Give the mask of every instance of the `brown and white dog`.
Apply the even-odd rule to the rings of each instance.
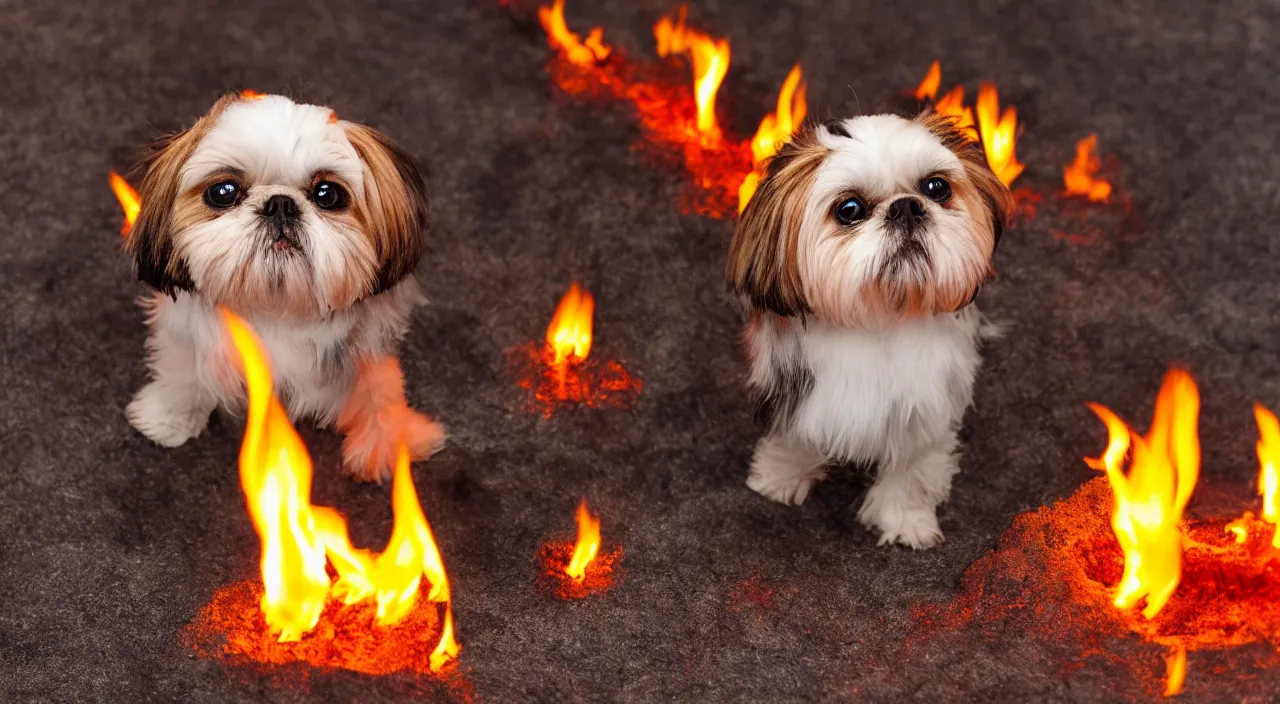
[[[800,504],[831,462],[878,463],[878,476],[859,513],[861,522],[880,531],[882,540],[927,549],[942,539],[935,507],[947,498],[957,465],[956,432],[971,399],[981,340],[988,329],[972,301],[991,270],[991,259],[1012,207],[1008,189],[988,168],[981,151],[950,119],[929,113],[913,120],[889,115],[866,116],[806,127],[778,152],[736,228],[727,266],[728,286],[747,301],[751,311],[745,336],[752,365],[750,384],[767,431],[756,447],[747,483],[751,489],[780,502]]]
[[[161,140],[148,159],[140,190],[141,211],[124,244],[135,261],[138,277],[153,289],[143,300],[150,330],[147,346],[151,378],[126,409],[131,426],[158,444],[173,448],[200,434],[216,406],[238,411],[245,399],[237,357],[215,308],[223,305],[252,324],[269,353],[278,394],[292,417],[307,416],[344,433],[344,465],[357,478],[377,480],[389,475],[398,443],[405,442],[416,460],[430,455],[444,442],[443,428],[407,406],[395,348],[406,332],[411,310],[424,300],[414,276],[430,221],[425,184],[412,158],[376,130],[338,118],[332,110],[274,95],[250,97],[227,95],[189,129]]]

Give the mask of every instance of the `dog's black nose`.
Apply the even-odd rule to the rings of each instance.
[[[296,218],[299,214],[299,210],[296,202],[290,197],[286,195],[274,195],[269,198],[262,207],[261,215],[267,217],[275,217]]]
[[[897,221],[902,220],[906,224],[912,223],[921,219],[926,215],[922,204],[917,198],[905,197],[890,203],[887,219],[891,221]]]

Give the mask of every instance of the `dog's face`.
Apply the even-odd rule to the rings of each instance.
[[[411,158],[378,132],[340,119],[329,108],[295,103],[281,96],[250,97],[226,96],[192,128],[160,142],[149,160],[140,191],[142,210],[126,241],[126,250],[135,256],[140,279],[170,295],[180,290],[195,291],[233,309],[299,316],[324,315],[389,287],[412,273],[420,257],[429,217],[425,185]]]
[[[755,307],[784,315],[808,314],[847,327],[880,328],[903,318],[958,310],[969,303],[990,271],[990,260],[1001,231],[1007,224],[1012,199],[1007,188],[990,171],[981,152],[946,118],[927,114],[915,120],[886,115],[860,117],[807,128],[780,150],[738,224],[731,250],[728,271],[731,289],[750,297]]]

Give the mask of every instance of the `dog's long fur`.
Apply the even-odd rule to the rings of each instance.
[[[150,331],[147,346],[152,379],[127,408],[130,424],[163,446],[177,446],[200,434],[216,406],[238,411],[245,399],[237,358],[216,311],[223,305],[253,325],[269,354],[278,393],[292,417],[309,417],[345,432],[344,459],[348,471],[363,479],[388,477],[397,444],[406,443],[415,459],[428,456],[443,442],[443,429],[407,406],[395,350],[408,328],[410,312],[424,300],[414,275],[430,220],[426,188],[413,159],[385,137],[367,127],[338,119],[329,108],[296,103],[281,96],[250,98],[228,94],[189,129],[159,141],[148,158],[140,192],[142,209],[124,244],[142,281],[152,289],[143,299]],[[233,182],[239,194],[233,206],[217,206],[205,197],[207,188]],[[336,207],[322,207],[315,191],[323,182],[345,194]]]
[[[751,361],[750,386],[766,433],[757,446],[747,485],[771,499],[799,505],[832,461],[879,464],[878,477],[858,514],[863,524],[881,531],[881,540],[925,549],[941,540],[935,507],[948,496],[956,465],[956,431],[972,396],[984,326],[973,300],[989,270],[996,243],[1008,220],[1012,201],[1007,188],[989,171],[980,149],[947,119],[929,113],[912,121],[892,116],[869,116],[806,127],[778,152],[736,228],[727,265],[728,286],[751,306],[745,337]],[[836,220],[834,208],[851,198],[860,201],[867,216],[849,225]],[[937,176],[949,183],[951,197],[936,202],[922,194],[923,182]],[[904,219],[895,215],[908,205],[921,215]]]

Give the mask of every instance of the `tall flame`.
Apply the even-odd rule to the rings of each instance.
[[[1273,538],[1272,545],[1280,549],[1280,424],[1275,415],[1259,404],[1254,404],[1255,418],[1259,428],[1260,437],[1256,448],[1260,465],[1259,484],[1259,492],[1263,499],[1262,520],[1277,526]]]
[[[600,523],[598,517],[590,515],[585,498],[580,500],[576,515],[578,526],[578,535],[573,554],[568,565],[565,569],[566,574],[580,584],[585,578],[586,567],[595,559],[600,547]]]
[[[1110,410],[1098,404],[1088,405],[1108,427],[1109,444],[1101,458],[1085,460],[1091,466],[1105,471],[1115,499],[1112,526],[1124,555],[1124,571],[1114,603],[1120,609],[1128,609],[1145,597],[1144,618],[1153,618],[1165,605],[1176,589],[1181,578],[1183,559],[1183,541],[1180,527],[1183,511],[1198,480],[1200,457],[1197,423],[1199,400],[1196,384],[1187,372],[1175,368],[1167,374],[1157,399],[1151,430],[1145,438],[1136,434]],[[1128,473],[1123,470],[1124,460],[1132,449],[1132,457]]]
[[[1182,690],[1186,673],[1186,662],[1187,654],[1185,646],[1177,646],[1166,658],[1167,671],[1166,676],[1166,683],[1163,695],[1169,697],[1179,694]]]
[[[548,43],[554,48],[562,52],[571,63],[581,66],[589,66],[605,60],[611,52],[611,48],[602,42],[602,28],[594,27],[583,42],[578,35],[568,30],[564,17],[564,0],[555,0],[552,7],[539,7],[538,18],[547,35]]]
[[[747,175],[739,189],[739,212],[743,211],[761,180],[763,163],[775,154],[803,121],[807,113],[806,93],[807,85],[803,82],[801,66],[797,64],[790,71],[779,92],[775,111],[764,117],[751,141],[753,171]]]
[[[110,186],[118,201],[124,213],[124,223],[121,230],[121,236],[127,235],[139,215],[141,204],[138,194],[121,175],[113,170],[109,172]]]
[[[315,627],[330,595],[350,606],[371,597],[376,601],[376,621],[382,625],[392,625],[402,619],[414,605],[424,575],[431,586],[427,599],[445,604],[445,620],[440,641],[429,663],[435,672],[460,650],[453,636],[449,586],[441,557],[413,486],[408,448],[402,445],[398,449],[392,492],[394,528],[386,550],[376,557],[367,550],[352,547],[345,519],[335,509],[310,505],[312,463],[304,445],[272,390],[271,366],[255,334],[243,320],[223,309],[222,316],[241,359],[248,391],[248,417],[240,458],[241,482],[249,511],[262,545],[261,572],[264,588],[262,607],[267,625],[284,642],[296,641]],[[331,583],[325,562],[332,564],[338,579]]]
[[[920,100],[934,100],[940,87],[941,81],[941,69],[939,60],[934,60],[930,66],[924,78],[916,90],[915,97]]]
[[[653,27],[659,56],[664,57],[686,53],[690,55],[694,75],[695,99],[697,110],[696,125],[698,133],[715,142],[721,135],[715,112],[716,95],[730,64],[730,47],[727,39],[716,39],[686,26],[687,5],[681,5],[675,21],[668,17],[661,18]]]
[[[993,84],[985,83],[980,86],[975,108],[980,135],[990,168],[1008,187],[1024,169],[1024,165],[1018,162],[1015,154],[1017,122],[1016,108],[1008,105],[1001,114],[997,89]]]
[[[592,342],[592,330],[594,307],[594,300],[591,294],[575,281],[561,299],[546,333],[546,340],[550,348],[554,353],[554,364],[561,365],[571,359],[585,360],[589,354]]]
[[[1066,195],[1082,195],[1095,202],[1106,202],[1112,190],[1111,183],[1094,177],[1101,165],[1101,161],[1095,152],[1097,145],[1097,136],[1092,134],[1077,142],[1075,160],[1064,169],[1063,175]]]

